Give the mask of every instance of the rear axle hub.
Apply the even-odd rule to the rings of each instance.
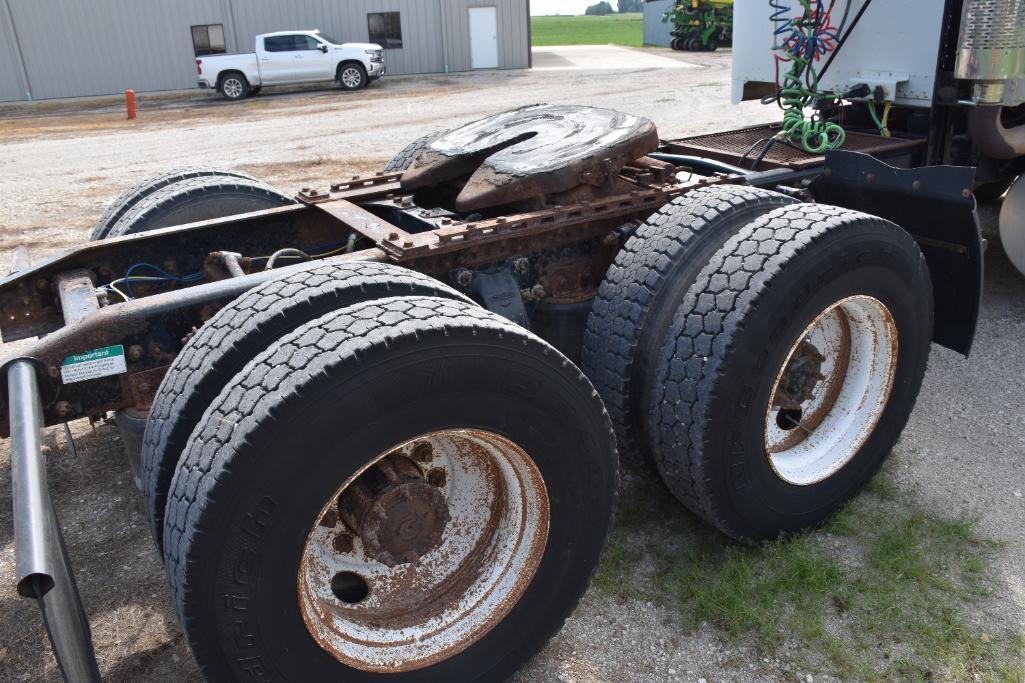
[[[352,531],[362,539],[364,550],[368,556],[390,567],[406,563],[416,563],[420,557],[440,545],[445,528],[450,518],[446,498],[440,490],[426,481],[420,469],[412,460],[400,455],[391,455],[366,471],[339,497],[338,505],[340,518]]]

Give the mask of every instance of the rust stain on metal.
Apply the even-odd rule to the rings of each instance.
[[[394,672],[418,670],[449,658],[474,643],[505,617],[529,586],[547,544],[548,503],[543,480],[531,464],[525,487],[540,494],[529,498],[523,485],[514,494],[494,457],[495,448],[518,448],[494,434],[472,430],[456,430],[424,435],[378,457],[351,477],[324,509],[330,508],[336,498],[344,499],[349,488],[378,469],[383,461],[401,458],[409,464],[398,464],[399,474],[412,472],[425,457],[428,443],[434,456],[428,474],[451,466],[465,473],[472,470],[486,496],[467,509],[450,476],[436,490],[456,499],[448,503],[459,507],[445,531],[443,543],[415,563],[374,570],[374,564],[367,565],[368,595],[349,604],[314,588],[315,583],[330,580],[330,574],[309,573],[319,531],[315,528],[308,541],[297,584],[304,622],[316,641],[340,661],[365,671]],[[537,513],[529,548],[523,527],[515,538],[502,540],[497,534],[511,522],[506,516],[511,508]],[[442,617],[457,606],[460,614],[475,615],[472,630],[445,639],[451,624]],[[497,555],[518,552],[525,558],[520,569],[509,575],[507,566],[497,571],[486,569]],[[491,581],[490,586],[498,586],[502,581],[511,582],[500,601],[492,602],[490,592],[472,593],[481,581]],[[355,568],[368,551],[358,535],[342,566]],[[384,629],[394,637],[386,642],[358,635],[364,629]],[[462,547],[455,541],[465,538],[474,539],[470,546]],[[364,626],[348,628],[343,625],[350,621]],[[471,593],[476,596],[469,604],[464,601]],[[510,507],[510,495],[515,495],[516,504]]]
[[[139,372],[129,374],[128,383],[133,406],[139,409],[148,409],[151,405],[163,378],[171,365],[167,364],[162,366]]]

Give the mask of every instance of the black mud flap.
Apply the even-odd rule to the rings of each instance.
[[[866,154],[842,151],[827,152],[824,171],[808,187],[816,201],[860,211],[886,219],[902,227],[913,236],[924,254],[930,270],[935,302],[934,342],[968,356],[971,348],[977,323],[983,283],[983,244],[972,188],[974,184],[975,168],[944,166],[901,169],[892,167]]]

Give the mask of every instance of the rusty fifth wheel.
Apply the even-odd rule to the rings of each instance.
[[[616,450],[608,418],[592,386],[566,358],[531,333],[473,303],[456,298],[404,294],[342,305],[275,338],[224,383],[198,420],[175,468],[166,503],[162,546],[174,598],[189,643],[206,676],[212,679],[367,680],[384,674],[428,680],[492,680],[506,677],[541,647],[571,612],[593,574],[610,524],[617,476]]]
[[[824,205],[798,204],[775,209],[739,228],[709,260],[689,288],[673,318],[655,370],[649,426],[655,463],[666,484],[681,501],[729,535],[743,539],[764,539],[820,523],[866,483],[887,456],[909,416],[924,375],[932,329],[932,296],[928,270],[916,243],[895,225],[867,215]]]

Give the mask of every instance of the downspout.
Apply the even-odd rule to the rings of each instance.
[[[27,100],[28,102],[33,100],[31,84],[25,64],[16,27],[13,19],[13,15],[9,4],[9,0],[4,0],[4,8],[13,38],[13,45],[19,65]]]
[[[530,0],[525,0],[527,17],[526,16],[527,28],[527,43],[528,63],[527,67],[528,69],[532,68],[532,26],[531,21]]]
[[[443,69],[445,74],[449,74],[449,65],[448,60],[449,52],[448,45],[449,19],[447,9],[447,4],[446,0],[439,0],[439,7],[441,18],[441,38],[443,54]]]

